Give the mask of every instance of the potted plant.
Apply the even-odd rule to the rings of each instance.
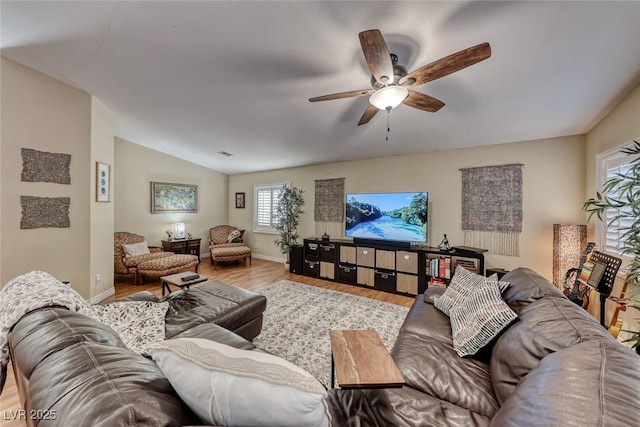
[[[613,223],[626,223],[631,225],[618,227],[623,233],[621,237],[622,253],[633,256],[626,279],[626,288],[630,288],[632,295],[636,295],[632,302],[631,306],[638,306],[637,291],[640,280],[640,141],[634,140],[632,146],[624,148],[619,152],[635,157],[630,162],[630,169],[624,173],[619,173],[606,181],[603,188],[605,194],[597,192],[595,197],[584,202],[583,209],[590,213],[589,219],[595,214],[602,221],[604,212],[609,209],[618,209],[618,214],[610,219],[606,226],[610,227]],[[628,331],[633,335],[627,341],[633,342],[632,347],[640,351],[640,334],[636,331]]]
[[[287,255],[285,266],[288,266],[289,260],[289,253],[292,247],[297,246],[298,233],[297,228],[300,222],[300,217],[303,212],[302,207],[304,205],[303,190],[295,187],[285,186],[279,196],[274,215],[276,219],[275,227],[280,237],[273,242],[279,247],[280,252]]]

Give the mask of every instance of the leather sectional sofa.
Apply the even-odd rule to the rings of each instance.
[[[637,426],[640,419],[640,358],[630,349],[619,343],[584,310],[571,302],[551,283],[530,269],[518,268],[500,279],[512,284],[501,296],[519,317],[483,354],[473,358],[459,358],[454,351],[449,318],[433,306],[433,299],[442,293],[443,289],[428,289],[424,294],[417,297],[399,333],[392,355],[406,380],[406,386],[400,388],[361,390],[332,390],[329,395],[335,426],[514,426]]]
[[[38,425],[37,413],[47,416],[40,424],[50,426],[173,426],[201,424],[199,420],[179,398],[162,372],[154,362],[128,349],[113,330],[100,322],[62,307],[48,307],[33,311],[22,317],[9,333],[9,344],[12,362],[21,402],[27,414],[36,414],[35,418],[25,417],[29,426]],[[257,349],[250,341],[261,332],[266,298],[262,295],[218,282],[209,282],[184,292],[175,292],[160,300],[150,292],[140,292],[117,301],[169,301],[169,307],[165,319],[165,333],[168,338],[188,337],[208,339],[249,350]]]
[[[519,317],[484,353],[474,358],[459,358],[453,348],[449,319],[431,304],[442,289],[430,289],[417,297],[401,329],[392,354],[406,380],[406,386],[400,388],[360,390],[330,389],[328,401],[335,427],[400,426],[612,426],[636,425],[640,415],[640,358],[631,350],[618,343],[585,311],[565,298],[559,290],[533,271],[521,267],[502,278],[513,285],[502,296]],[[112,330],[84,316],[59,308],[46,308],[27,314],[12,330],[10,342],[16,376],[27,409],[55,409],[58,419],[45,425],[118,425],[159,426],[201,424],[180,399],[155,363],[128,350]],[[167,336],[173,338],[183,336],[206,338],[241,348],[257,350],[250,340],[256,329],[235,326],[246,324],[247,316],[238,312],[218,324],[197,320],[204,312],[208,316],[213,313],[194,298],[174,299],[167,315]],[[133,299],[156,298],[142,292]],[[228,329],[252,332],[243,337]],[[263,302],[256,300],[254,308],[259,311]]]

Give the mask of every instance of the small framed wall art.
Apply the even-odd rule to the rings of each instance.
[[[96,202],[110,202],[110,165],[100,162],[96,162]]]
[[[238,192],[236,193],[235,194],[235,202],[236,208],[240,208],[244,209],[245,207],[245,193],[243,192]]]

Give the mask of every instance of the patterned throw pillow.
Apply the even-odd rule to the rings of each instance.
[[[214,425],[269,427],[330,427],[331,420],[326,401],[327,392],[320,382],[305,370],[281,358],[271,354],[234,348],[218,342],[196,338],[176,338],[151,346],[147,352],[158,365],[182,399],[204,422]]]
[[[142,353],[146,347],[152,344],[160,342],[165,340],[165,316],[170,303],[166,302],[158,303],[150,301],[123,301],[103,304],[99,304],[92,306],[98,314],[101,322],[109,326],[118,333],[124,344],[130,349],[138,353]]]
[[[501,332],[515,320],[517,316],[501,297],[500,290],[495,280],[486,279],[471,293],[461,305],[456,306],[451,309],[450,316],[454,348],[457,354],[461,357],[475,354],[497,337]]]
[[[469,271],[460,266],[458,266],[450,283],[442,295],[434,299],[433,305],[445,314],[449,316],[452,308],[463,303],[465,300],[487,278]],[[487,279],[496,282],[501,292],[504,292],[510,286],[509,282],[498,281],[498,277],[495,273]]]

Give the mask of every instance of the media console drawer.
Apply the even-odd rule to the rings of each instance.
[[[396,270],[401,272],[417,274],[418,272],[418,253],[414,252],[404,251],[396,251]]]
[[[368,247],[363,247],[357,246],[357,265],[362,266],[371,267],[375,267],[375,249]]]
[[[383,270],[379,270],[375,269],[375,288],[380,290],[387,291],[396,291],[396,273],[393,271]]]
[[[304,275],[315,277],[319,277],[320,271],[320,265],[319,261],[311,260],[305,260],[304,265]]]
[[[357,283],[357,268],[355,265],[341,264],[338,267],[338,281],[346,283],[353,284]]]
[[[308,258],[317,258],[318,256],[319,248],[319,244],[317,243],[311,242],[307,242],[305,246],[305,257]]]
[[[320,260],[324,261],[333,262],[335,261],[335,258],[336,244],[322,243],[319,246],[319,256]]]

